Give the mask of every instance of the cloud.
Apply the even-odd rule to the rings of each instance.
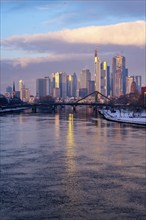
[[[72,60],[76,61],[77,60],[81,60],[86,59],[92,56],[92,54],[69,54],[71,55],[65,54],[49,54],[51,55],[40,57],[26,57],[11,59],[2,59],[2,63],[4,63],[8,65],[10,65],[15,68],[16,67],[25,68],[30,65],[33,65],[47,63],[58,62],[67,61],[65,62]]]
[[[45,52],[50,50],[56,52],[61,45],[62,44],[66,45],[70,45],[72,48],[78,44],[99,45],[113,45],[134,46],[143,47],[145,44],[145,29],[146,21],[135,21],[137,22],[118,23],[120,24],[105,26],[94,26],[84,27],[76,29],[67,29],[59,31],[46,33],[47,34],[38,34],[18,36],[13,36],[2,40],[2,47],[6,48],[21,49],[26,51]]]

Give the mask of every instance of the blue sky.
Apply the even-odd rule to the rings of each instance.
[[[100,60],[106,60],[111,67],[112,57],[120,53],[126,57],[129,75],[143,75],[143,84],[145,84],[145,32],[145,27],[146,5],[145,1],[127,0],[120,1],[116,0],[90,1],[48,1],[32,0],[28,1],[21,0],[15,1],[11,0],[1,0],[1,38],[2,42],[1,51],[1,92],[5,92],[5,86],[12,85],[13,79],[17,83],[19,79],[24,80],[26,86],[30,88],[32,94],[35,94],[35,82],[37,78],[45,76],[57,71],[64,71],[69,74],[75,72],[79,75],[83,67],[89,68],[93,76],[94,66],[93,60],[94,50],[97,46],[99,53]]]

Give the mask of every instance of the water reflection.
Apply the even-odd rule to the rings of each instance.
[[[67,133],[66,146],[66,150],[67,162],[67,166],[68,174],[71,175],[74,173],[75,169],[75,163],[74,161],[75,153],[74,149],[75,145],[74,138],[74,116],[71,112],[68,117],[68,129]]]
[[[145,196],[144,192],[145,186],[145,131],[142,129],[106,121],[100,117],[96,118],[92,115],[86,115],[90,109],[85,112],[81,107],[77,113],[71,114],[72,113],[62,111],[58,114],[42,114],[26,115],[5,116],[0,119],[2,124],[1,133],[2,140],[1,149],[1,171],[0,191],[2,199],[1,202],[1,219],[5,220],[18,219],[29,219],[33,220],[42,219],[106,219],[124,219],[122,220],[131,219],[146,219],[145,204]]]
[[[60,118],[59,114],[56,114],[55,117],[55,130],[54,134],[56,138],[57,141],[60,137]]]

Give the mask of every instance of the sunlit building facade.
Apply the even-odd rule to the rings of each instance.
[[[23,100],[25,92],[24,93],[25,87],[25,86],[22,80],[19,80],[19,89],[20,95],[20,99]]]
[[[94,70],[95,84],[95,90],[101,92],[101,79],[100,64],[100,60],[98,56],[98,52],[96,48],[95,52],[94,61]]]
[[[125,65],[126,65],[126,61],[124,56],[118,55],[113,58],[112,65],[112,70],[113,86],[113,96],[118,97],[121,95],[122,95],[125,93],[124,84],[126,88],[126,78],[128,70],[126,70]]]
[[[128,76],[126,79],[126,94],[132,93],[131,92],[131,85],[134,79],[134,77],[132,76]]]
[[[103,61],[101,64],[101,93],[106,96],[107,96],[107,65],[106,61]]]
[[[110,66],[107,66],[107,96],[110,96],[111,94],[111,79]]]

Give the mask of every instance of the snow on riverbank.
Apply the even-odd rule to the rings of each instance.
[[[131,111],[131,112],[126,111],[122,110],[117,110],[113,112],[110,111],[112,110],[100,110],[99,112],[103,115],[105,119],[117,122],[122,122],[134,124],[146,125],[146,112],[144,112],[144,111],[140,113],[138,112],[135,113]]]

